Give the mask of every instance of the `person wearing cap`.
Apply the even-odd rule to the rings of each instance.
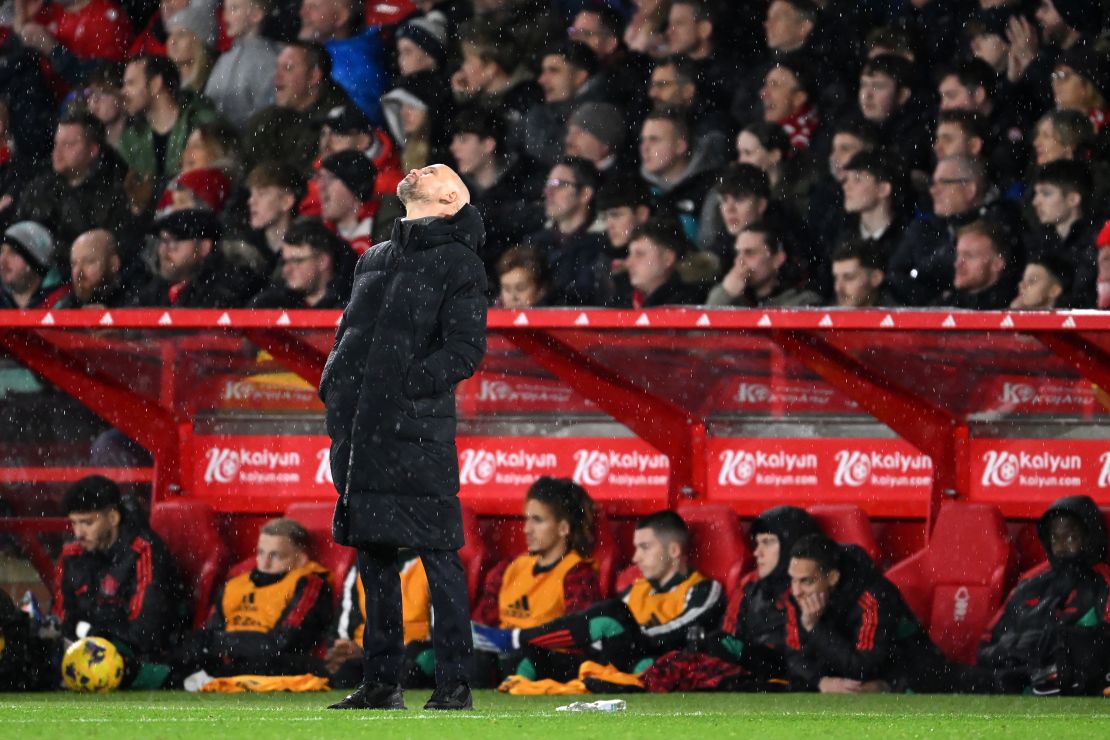
[[[134,283],[137,277],[146,277],[145,269],[133,270],[125,285],[119,246],[114,235],[104,229],[95,229],[82,234],[73,242],[70,252],[70,293],[58,304],[58,308],[122,308],[134,303]]]
[[[654,219],[636,227],[631,231],[625,263],[625,275],[618,280],[617,293],[607,306],[615,308],[638,309],[672,305],[696,305],[704,302],[704,291],[695,286],[684,283],[678,271],[679,262],[687,250],[688,245],[677,223]]]
[[[1036,259],[1051,255],[1067,260],[1072,266],[1071,289],[1057,302],[1060,307],[1093,308],[1096,303],[1097,263],[1096,242],[1099,226],[1090,216],[1093,209],[1091,176],[1085,163],[1068,160],[1058,160],[1039,167],[1034,174],[1032,204],[1041,228],[1026,234],[1026,251],[1030,258]]]
[[[105,145],[103,123],[88,113],[76,112],[62,117],[54,133],[54,144],[50,170],[38,175],[19,194],[14,220],[27,220],[49,225],[57,244],[55,255],[59,268],[68,265],[68,247],[81,233],[94,228],[107,228],[123,240],[135,226],[123,187],[127,167],[115,150]]]
[[[573,111],[567,122],[565,141],[565,156],[582,157],[591,162],[599,172],[602,182],[632,172],[624,160],[624,140],[628,124],[624,111],[609,103],[584,103]]]
[[[527,159],[508,148],[503,117],[483,110],[477,106],[467,106],[455,118],[451,127],[453,133],[450,148],[460,174],[471,193],[471,202],[481,215],[486,228],[486,242],[479,254],[486,266],[491,285],[496,285],[496,264],[505,250],[521,242],[526,236],[543,228],[543,211],[537,204],[542,195],[542,173]]]
[[[73,641],[87,636],[103,637],[120,646],[128,665],[131,657],[146,661],[161,659],[175,643],[185,624],[186,602],[176,566],[166,546],[158,535],[124,512],[119,487],[108,478],[94,474],[77,481],[64,494],[62,508],[72,530],[73,540],[63,546],[56,568],[53,614],[60,620],[62,638]],[[154,672],[162,675],[152,682],[158,685],[168,672],[168,667],[145,666],[137,675],[128,667],[124,681],[137,688],[140,678],[155,679]]]
[[[395,33],[396,55],[398,70],[403,78],[419,72],[430,72],[442,74],[446,67],[448,56],[447,18],[441,12],[433,11],[424,15],[414,17],[398,27]]]
[[[30,221],[21,221],[7,228],[0,244],[0,309],[53,308],[69,293],[69,285],[62,282],[59,271],[55,265],[55,242],[48,230],[40,224]]]
[[[285,232],[279,260],[280,280],[251,299],[248,308],[299,308],[330,309],[345,307],[350,295],[355,257],[349,245],[330,230],[319,219],[302,217],[294,221]]]
[[[549,48],[543,56],[538,82],[543,92],[543,101],[530,109],[525,120],[523,148],[526,155],[547,167],[557,159],[564,150],[566,138],[566,123],[572,111],[583,103],[601,100],[602,91],[596,74],[598,67],[597,55],[586,45],[577,41],[563,43]]]
[[[1010,308],[1018,310],[1050,310],[1058,307],[1062,298],[1071,292],[1075,270],[1070,261],[1063,257],[1050,254],[1029,259],[1018,286],[1018,294],[1011,303]]]
[[[1053,96],[1056,110],[1074,110],[1086,114],[1091,121],[1097,136],[1110,120],[1110,112],[1107,108],[1106,92],[1110,87],[1110,66],[1104,61],[1104,55],[1091,49],[1078,47],[1064,51],[1059,57],[1051,76]]]
[[[228,38],[233,40],[231,48],[220,56],[213,67],[204,90],[205,96],[211,100],[220,114],[240,130],[244,130],[251,117],[274,102],[273,79],[280,47],[275,41],[261,36],[260,29],[268,15],[272,0],[225,0],[223,8],[224,29]]]
[[[126,110],[131,119],[124,132],[121,143],[121,153],[131,171],[144,178],[152,180],[164,177],[171,177],[180,171],[182,152],[189,134],[199,125],[217,120],[218,116],[204,97],[183,90],[177,67],[168,58],[142,55],[131,60],[125,68],[123,94]]]
[[[328,227],[349,243],[356,253],[361,255],[373,245],[374,222],[379,205],[375,192],[376,169],[371,161],[362,153],[346,149],[322,159],[316,179],[320,200],[321,216]]]
[[[241,308],[259,288],[259,278],[248,270],[232,264],[223,254],[219,245],[223,230],[217,215],[206,209],[187,209],[173,212],[154,223],[158,246],[158,275],[141,290],[136,302],[139,306],[185,308]]]
[[[331,80],[332,62],[326,48],[315,42],[295,41],[285,45],[278,54],[275,73],[273,77],[274,104],[264,108],[252,117],[246,127],[242,149],[246,169],[250,169],[265,161],[279,161],[293,165],[306,176],[311,176],[319,140],[319,122],[332,109],[353,104],[349,95]]]

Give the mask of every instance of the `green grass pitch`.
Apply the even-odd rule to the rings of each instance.
[[[133,738],[250,738],[254,739],[397,738],[530,738],[669,739],[774,738],[1025,737],[1049,740],[1110,737],[1110,699],[935,696],[851,696],[722,694],[626,695],[627,712],[604,714],[572,714],[556,712],[555,707],[575,700],[607,697],[517,697],[477,691],[474,712],[433,713],[419,710],[430,692],[407,692],[408,712],[329,712],[322,708],[343,695],[339,692],[306,694],[200,695],[177,692],[123,692],[107,695],[40,694],[0,694],[0,738],[110,738],[114,740]]]

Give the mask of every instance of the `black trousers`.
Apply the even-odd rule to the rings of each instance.
[[[363,646],[363,669],[365,680],[397,685],[401,682],[404,657],[402,605],[398,548],[389,545],[359,550],[357,563],[366,593],[365,609],[366,617]],[[456,550],[415,550],[423,563],[429,584],[433,620],[432,639],[436,662],[436,685],[442,687],[470,680],[473,649],[470,627],[468,591],[464,571]]]
[[[522,629],[519,636],[522,655],[532,662],[539,677],[566,681],[577,677],[579,665],[585,660],[612,664],[622,671],[631,672],[641,659],[651,656],[652,649],[645,639],[641,627],[621,599],[609,599],[597,603],[584,610],[565,615],[534,628]]]

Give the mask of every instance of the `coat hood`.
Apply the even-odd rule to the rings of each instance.
[[[775,569],[765,580],[782,580],[786,578],[789,564],[789,554],[795,542],[807,535],[821,532],[818,525],[809,513],[800,508],[791,506],[778,506],[764,512],[754,519],[750,528],[750,536],[754,539],[755,535],[770,533],[778,537],[780,557]]]
[[[1051,522],[1055,517],[1065,514],[1073,516],[1081,522],[1087,534],[1087,539],[1082,558],[1089,566],[1107,559],[1107,536],[1104,518],[1096,503],[1089,496],[1072,496],[1059,499],[1048,508],[1037,523],[1038,536],[1053,567],[1059,563],[1052,553],[1049,532]]]
[[[405,219],[396,219],[391,237],[395,244],[403,244],[406,250],[424,250],[442,246],[452,243],[461,243],[478,254],[485,242],[485,228],[478,210],[471,204],[467,203],[453,216],[445,218],[418,219],[406,226]]]
[[[846,607],[856,603],[860,594],[874,583],[876,578],[881,575],[874,562],[859,545],[840,545],[839,567],[840,579],[830,597],[831,602],[835,602],[838,607]]]

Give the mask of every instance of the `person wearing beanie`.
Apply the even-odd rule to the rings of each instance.
[[[62,506],[73,533],[73,541],[64,545],[58,559],[53,612],[60,620],[62,638],[72,641],[91,636],[107,638],[136,659],[125,667],[124,686],[135,688],[158,688],[169,673],[169,667],[144,662],[164,659],[186,625],[187,602],[173,558],[161,538],[126,515],[118,485],[104,476],[89,476],[74,483],[64,494]]]
[[[398,79],[396,85],[381,98],[382,111],[390,134],[401,147],[401,168],[406,172],[426,166],[430,163],[447,161],[449,154],[448,149],[450,133],[448,129],[453,116],[453,105],[446,82],[439,73],[423,71]]]
[[[374,221],[380,202],[375,196],[375,185],[377,171],[372,162],[362,153],[352,150],[344,150],[322,159],[316,181],[320,199],[321,215],[328,227],[348,242],[359,255],[367,251],[372,245]]]
[[[205,94],[214,104],[219,112],[238,129],[243,130],[252,116],[275,102],[273,80],[280,48],[277,43],[260,35],[260,28],[267,17],[272,0],[225,0],[223,17],[226,35],[233,40],[231,48],[216,61],[204,90]]]
[[[232,189],[232,183],[220,168],[208,167],[183,172],[173,179],[166,187],[156,207],[156,217],[164,216],[173,211],[196,208],[207,209],[217,214],[222,212]]]
[[[623,148],[627,123],[624,112],[616,106],[609,103],[584,103],[575,109],[568,120],[565,141],[565,156],[583,157],[595,165],[604,183],[613,177],[634,172],[623,161]]]
[[[199,93],[204,91],[214,61],[213,52],[216,43],[217,25],[214,10],[203,3],[194,2],[171,16],[164,22],[167,32],[166,55],[178,68],[182,90]]]
[[[32,221],[21,221],[9,227],[4,233],[3,240],[0,244],[0,309],[52,308],[69,293],[69,284],[62,285],[59,273],[55,266],[55,242],[49,231],[40,224]]]
[[[447,40],[447,19],[441,12],[434,11],[423,16],[417,17],[400,26],[396,32],[397,65],[401,76],[405,77],[420,72],[441,72],[445,69],[448,57]]]
[[[187,209],[173,212],[155,222],[154,231],[158,237],[158,275],[139,292],[136,305],[148,307],[201,308],[240,308],[261,286],[261,279],[249,270],[231,262],[220,247],[223,227],[216,215],[207,209]]]

